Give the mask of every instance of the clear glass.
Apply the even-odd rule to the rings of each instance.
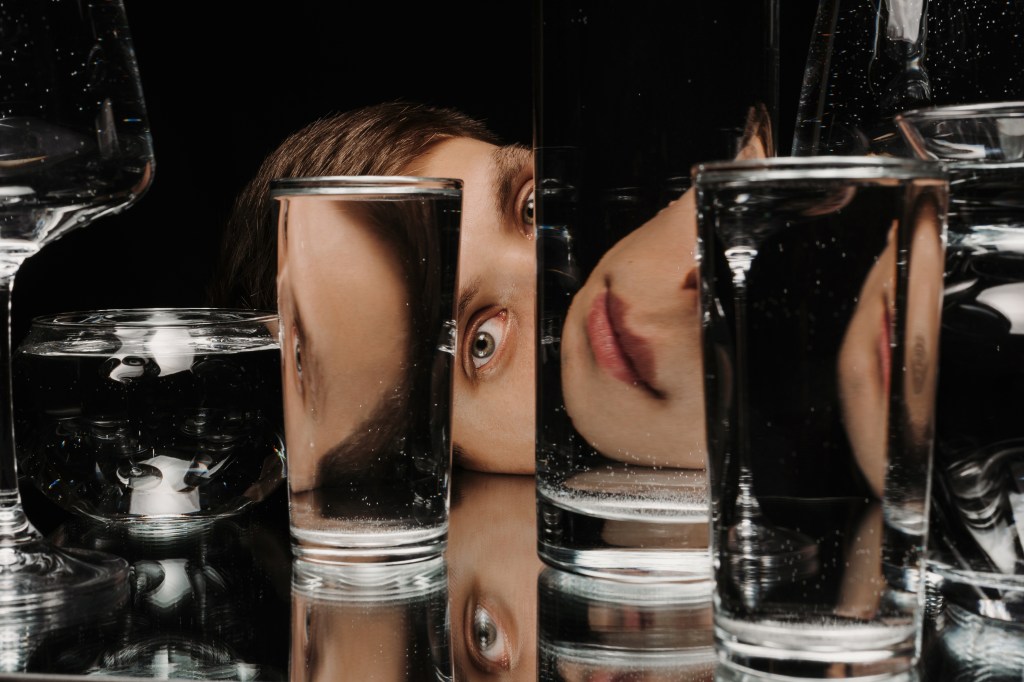
[[[440,554],[446,544],[451,466],[451,403],[456,344],[455,301],[462,191],[458,179],[370,177],[278,179],[271,188],[279,209],[278,286],[292,546],[297,557],[330,562],[413,561]]]
[[[712,553],[715,570],[715,637],[721,660],[734,667],[791,676],[861,678],[910,670],[918,658],[923,596],[920,586],[925,547],[948,182],[939,166],[918,161],[867,157],[814,157],[703,164],[694,168],[698,213],[705,404],[712,508]]]
[[[126,591],[127,563],[120,561],[81,560],[46,543],[25,518],[18,492],[11,404],[10,357],[10,291],[19,265],[44,244],[73,229],[131,205],[149,186],[153,173],[152,146],[130,33],[121,1],[112,0],[60,0],[42,3],[31,0],[0,1],[0,22],[5,28],[0,54],[5,76],[0,83],[0,308],[4,310],[6,328],[0,340],[0,525],[0,620],[53,603],[84,604],[95,594]]]
[[[36,318],[13,357],[15,420],[20,470],[42,493],[63,508],[103,522],[119,522],[135,533],[181,534],[221,516],[237,513],[270,494],[285,477],[277,312],[201,308],[143,309],[83,311]]]
[[[1024,101],[911,110],[896,118],[901,130],[919,158],[942,161],[950,177],[949,245],[946,258],[936,423],[936,443],[929,567],[951,577],[946,583],[963,587],[972,584],[980,599],[958,603],[964,617],[985,619],[1002,609],[1003,619],[1018,626],[1024,621],[1021,605],[1024,566],[1024,427],[1018,415],[1024,406],[1024,259]]]
[[[689,168],[699,160],[774,155],[778,81],[778,0],[748,1],[739,13],[731,3],[581,3],[570,0],[542,0],[537,17],[536,66],[537,333],[536,454],[538,549],[544,562],[562,570],[634,581],[676,580],[709,583],[708,515],[695,251],[696,231]]]

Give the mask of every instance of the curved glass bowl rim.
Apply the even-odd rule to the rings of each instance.
[[[32,327],[41,328],[73,330],[119,328],[204,328],[224,326],[229,327],[252,324],[278,323],[277,311],[254,309],[219,307],[142,307],[138,308],[117,308],[71,311],[34,317],[31,321]],[[141,316],[161,313],[191,315],[192,319],[163,319],[156,321]],[[113,319],[115,314],[125,314],[136,319]]]
[[[348,195],[371,194],[425,194],[456,195],[461,193],[463,186],[462,179],[432,177],[408,176],[353,175],[313,176],[277,178],[270,182],[270,196],[274,198],[292,196],[327,194]]]
[[[785,156],[754,159],[711,161],[695,164],[690,171],[695,182],[703,184],[735,181],[758,182],[782,180],[908,180],[948,180],[948,172],[942,164],[935,161],[904,157],[823,155],[800,157]]]
[[[961,583],[981,587],[1020,592],[1024,592],[1024,575],[985,572],[940,565],[929,562],[928,569],[944,580],[954,583]]]
[[[895,116],[896,121],[919,122],[932,121],[989,118],[997,117],[1002,118],[1013,118],[1024,117],[1024,100],[1018,101],[1009,101],[969,104],[963,104],[927,107],[909,110],[900,113]]]

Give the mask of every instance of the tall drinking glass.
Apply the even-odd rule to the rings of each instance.
[[[538,288],[536,481],[539,555],[547,564],[566,571],[630,580],[702,581],[709,589],[708,512],[699,331],[695,213],[688,169],[698,160],[773,155],[775,146],[777,1],[745,2],[741,12],[732,3],[581,3],[565,0],[542,0],[538,17],[536,167]]]
[[[363,176],[353,177],[276,179],[271,188],[279,207],[278,286],[290,513],[293,548],[297,558],[325,562],[401,562],[434,557],[443,551],[447,539],[451,446],[451,410],[455,341],[455,290],[461,214],[461,180]]]
[[[101,595],[109,588],[124,588],[128,565],[120,560],[97,562],[98,556],[59,551],[44,540],[25,518],[18,492],[11,404],[10,355],[10,293],[20,263],[61,234],[131,205],[149,187],[153,173],[153,151],[129,29],[120,0],[1,0],[0,5],[0,61],[4,64],[0,85],[0,305],[7,326],[0,338],[0,618],[43,607],[74,605],[87,610],[90,596]]]
[[[699,227],[701,298],[715,586],[715,638],[720,658],[729,666],[798,677],[865,677],[910,670],[918,656],[923,605],[922,574],[926,533],[946,207],[947,180],[936,163],[869,157],[813,157],[710,163],[695,167]]]
[[[936,616],[945,641],[948,648],[965,647],[964,631],[988,632],[988,647],[1002,639],[1013,639],[1024,623],[1024,424],[1020,417],[1024,404],[1024,101],[919,109],[896,117],[902,132],[919,158],[944,162],[950,177],[949,246],[946,259],[941,335],[942,348],[936,409],[936,452],[929,565],[942,609]],[[975,653],[964,659],[983,669],[991,664]],[[1024,657],[1024,645],[1004,650],[1018,660]]]

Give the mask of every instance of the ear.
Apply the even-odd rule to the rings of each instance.
[[[736,155],[735,160],[766,158],[775,156],[775,149],[773,131],[769,113],[763,102],[749,108],[742,138],[738,142],[739,150]]]

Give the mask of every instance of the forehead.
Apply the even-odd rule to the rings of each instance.
[[[416,159],[406,170],[412,174],[463,179],[465,188],[472,192],[480,187],[480,183],[485,182],[490,188],[504,180],[509,181],[522,176],[533,176],[533,156],[529,149],[520,145],[498,146],[470,138],[461,137],[444,140]]]
[[[499,147],[476,139],[458,137],[445,140],[433,146],[410,165],[410,170],[418,174],[460,178],[465,182],[474,177],[488,176],[493,170],[492,156]]]

